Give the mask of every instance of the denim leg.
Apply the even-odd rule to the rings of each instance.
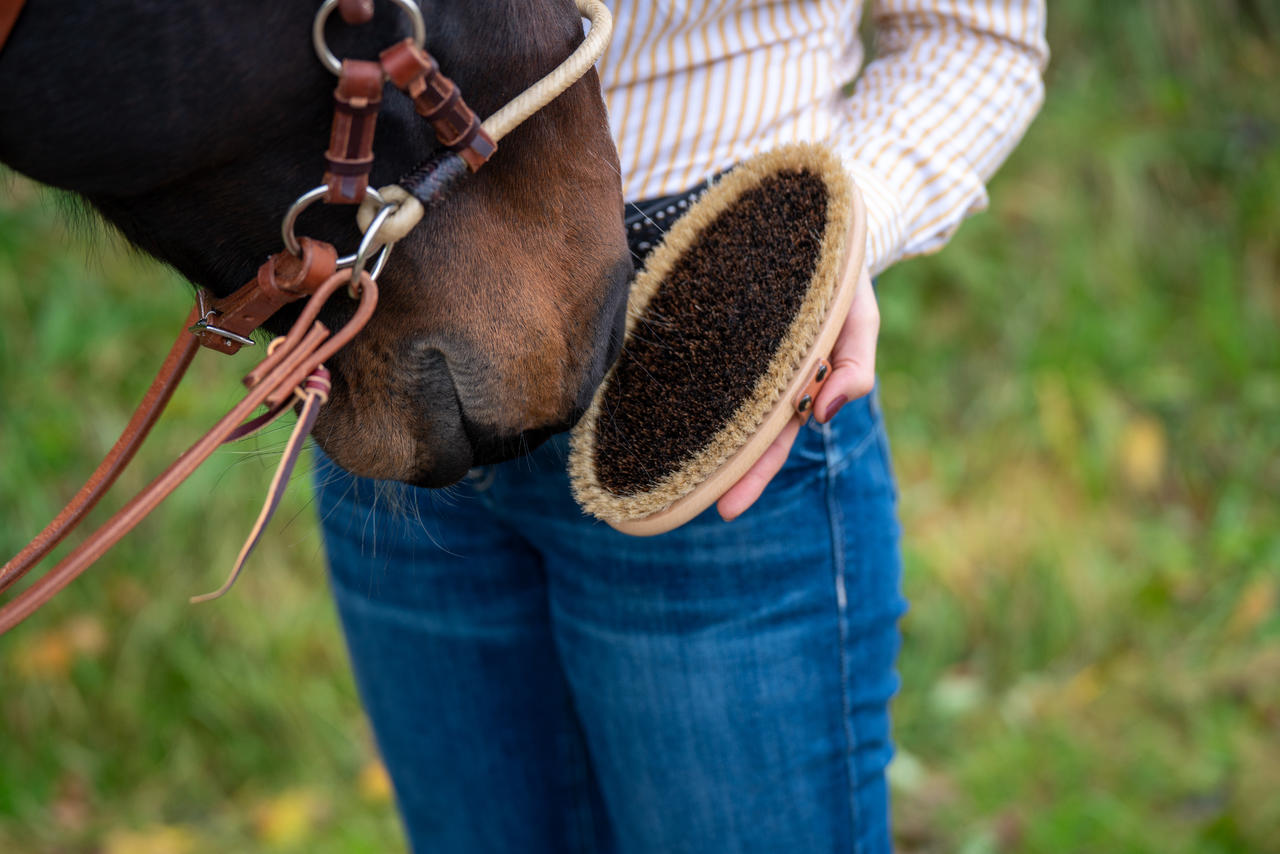
[[[908,608],[901,591],[900,527],[896,515],[897,492],[891,465],[887,435],[878,411],[878,398],[875,392],[868,400],[877,425],[847,453],[841,453],[840,439],[831,429],[823,433],[828,460],[826,497],[833,524],[832,551],[836,561],[837,603],[841,614],[843,691],[849,753],[847,757],[855,824],[860,827],[858,853],[892,850],[886,771],[893,754],[888,703],[900,686],[895,664],[900,646],[898,622]]]
[[[550,633],[545,574],[540,556],[520,536],[495,520],[483,493],[468,485],[446,495],[352,478],[317,453],[319,502],[334,591],[362,699],[372,722],[413,850],[435,854],[554,854],[595,851],[585,750]]]
[[[881,420],[872,399],[851,403],[831,426],[808,425],[802,432],[786,465],[756,505],[732,524],[724,524],[712,509],[681,529],[655,538],[629,538],[579,515],[563,488],[562,463],[550,452],[540,452],[524,471],[502,471],[494,487],[499,516],[523,532],[544,556],[550,590],[553,629],[602,794],[615,849],[623,854],[763,852],[882,852],[890,850],[885,769],[891,756],[887,702],[898,686],[894,665],[898,644],[897,621],[902,612],[895,497]]]
[[[848,404],[831,426],[805,426],[785,466],[753,508],[729,525],[709,511],[681,529],[656,538],[630,538],[583,516],[568,493],[562,436],[528,458],[488,469],[447,501],[410,489],[400,507],[375,508],[369,485],[321,465],[321,506],[335,589],[361,691],[393,779],[415,851],[617,851],[623,854],[770,852],[882,852],[890,850],[885,769],[892,754],[887,703],[896,688],[897,621],[903,611],[894,488],[879,410],[872,398]]]

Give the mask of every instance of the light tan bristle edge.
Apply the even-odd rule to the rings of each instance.
[[[780,397],[811,350],[828,309],[843,264],[851,219],[857,206],[856,191],[843,165],[831,150],[822,144],[800,143],[780,147],[743,162],[721,178],[675,224],[651,255],[632,287],[628,307],[627,334],[629,338],[647,306],[675,266],[701,233],[744,194],[777,173],[806,170],[823,180],[827,191],[826,223],[815,270],[808,289],[786,337],[746,401],[700,452],[688,458],[650,490],[626,495],[615,494],[598,481],[596,470],[596,429],[604,395],[617,369],[611,369],[595,394],[591,405],[571,434],[568,468],[573,495],[584,511],[609,523],[621,523],[644,518],[663,510],[695,489],[751,438]]]

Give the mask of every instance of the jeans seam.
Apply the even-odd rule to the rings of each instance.
[[[858,832],[862,824],[857,801],[857,776],[854,760],[857,742],[852,723],[852,710],[849,703],[850,689],[850,678],[847,649],[848,635],[846,616],[847,606],[847,591],[845,583],[846,558],[843,533],[844,525],[843,512],[836,497],[835,480],[835,457],[830,426],[824,425],[821,431],[825,458],[825,495],[830,530],[833,576],[836,598],[839,649],[841,724],[845,737],[844,760],[853,850],[854,854],[860,854],[862,847]],[[859,446],[859,453],[865,446],[865,439]],[[850,454],[848,458],[855,458],[857,454]]]

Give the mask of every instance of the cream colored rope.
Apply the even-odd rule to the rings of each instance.
[[[567,60],[483,122],[484,129],[496,142],[580,79],[599,59],[607,47],[611,37],[613,23],[612,16],[601,0],[575,0],[580,13],[591,22],[591,28],[585,39]]]
[[[483,122],[482,126],[492,139],[496,142],[579,80],[599,59],[609,44],[613,27],[612,15],[601,0],[575,0],[580,14],[592,24],[585,39],[566,60]],[[394,243],[406,236],[418,224],[425,212],[421,203],[397,185],[389,185],[378,190],[388,201],[399,205],[398,209],[390,215],[379,230],[377,237],[378,245]],[[367,229],[379,210],[379,204],[370,197],[366,197],[358,209],[357,220],[362,231]]]
[[[379,189],[379,193],[386,199],[387,203],[397,205],[396,209],[383,223],[376,236],[377,245],[394,244],[407,235],[420,221],[424,215],[424,209],[420,201],[397,184],[392,184]],[[357,210],[357,222],[362,232],[367,231],[380,209],[380,204],[367,194]]]

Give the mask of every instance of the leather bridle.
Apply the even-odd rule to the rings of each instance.
[[[325,43],[324,24],[335,8],[348,26],[366,24],[373,16],[373,0],[324,0],[311,27],[319,60],[339,77],[323,182],[294,201],[282,223],[283,250],[267,259],[248,283],[223,299],[201,289],[184,327],[121,436],[79,492],[46,528],[0,569],[0,593],[5,592],[35,566],[83,520],[127,466],[164,409],[200,346],[231,355],[255,343],[250,334],[285,305],[305,299],[305,306],[286,334],[273,340],[264,359],[245,377],[246,396],[160,475],[36,582],[0,609],[0,635],[18,624],[93,564],[197,469],[221,444],[245,437],[295,407],[300,413],[261,512],[222,590],[192,600],[214,598],[230,587],[272,515],[319,410],[329,397],[329,374],[322,364],[363,329],[377,306],[377,281],[393,244],[415,227],[428,207],[438,204],[453,185],[488,161],[503,136],[579,79],[597,61],[611,35],[612,19],[600,0],[575,0],[580,12],[593,24],[586,38],[565,62],[483,122],[466,106],[457,87],[443,74],[424,47],[425,25],[415,0],[392,0],[411,21],[413,35],[381,52],[378,61],[336,58]],[[376,190],[368,186],[376,121],[386,81],[407,95],[433,130],[441,150],[393,185]],[[294,234],[300,213],[315,202],[360,205],[358,221],[364,233],[356,252],[342,258],[331,244]],[[355,312],[334,332],[317,318],[324,303],[341,290],[357,300]],[[9,36],[23,6],[23,0],[0,0],[0,50]]]

